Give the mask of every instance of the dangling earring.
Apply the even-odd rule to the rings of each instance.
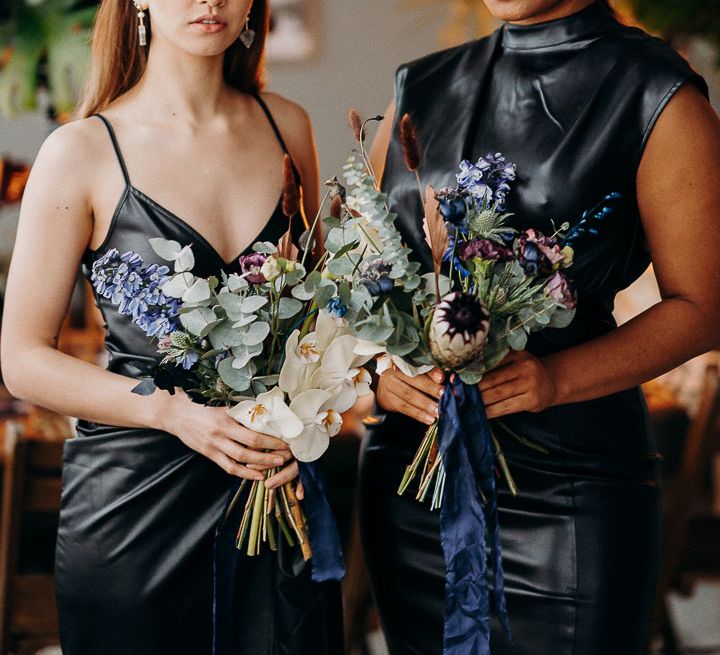
[[[250,28],[249,23],[249,15],[247,16],[245,27],[239,38],[241,42],[245,47],[246,49],[250,49],[254,42],[256,36],[256,32]]]
[[[147,45],[147,33],[145,23],[145,11],[147,8],[147,4],[141,4],[137,2],[133,2],[135,6],[138,11],[137,15],[139,20],[138,27],[138,37],[139,45],[142,47]]]

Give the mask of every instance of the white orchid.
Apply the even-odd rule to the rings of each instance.
[[[357,338],[349,334],[345,334],[333,340],[324,353],[320,367],[315,371],[310,379],[310,387],[329,390],[335,397],[335,408],[342,413],[353,407],[359,397],[370,394],[370,377],[368,371],[362,367],[373,355],[356,355],[354,349],[358,342]]]
[[[228,412],[232,417],[247,428],[260,433],[280,438],[289,443],[304,431],[304,423],[288,406],[285,402],[284,392],[276,386],[271,391],[261,394],[257,398],[243,401],[239,403]]]
[[[329,391],[313,389],[300,394],[290,403],[290,409],[302,420],[304,427],[303,432],[289,443],[292,453],[298,460],[307,462],[316,460],[327,450],[330,438],[338,434],[342,425],[342,417],[334,406],[334,397]]]
[[[386,345],[363,340],[359,340],[354,349],[355,354],[370,357],[377,356],[376,365],[376,373],[381,376],[387,369],[396,368],[409,377],[414,377],[425,374],[435,368],[431,365],[426,365],[414,366],[410,364],[401,357],[388,353]]]
[[[304,391],[317,387],[310,383],[314,373],[320,368],[322,359],[329,346],[339,337],[347,334],[348,330],[345,323],[337,319],[322,309],[318,314],[315,331],[309,333],[302,340],[298,339],[301,333],[297,330],[291,334],[286,343],[286,353],[278,384],[281,389],[286,392],[291,400]]]

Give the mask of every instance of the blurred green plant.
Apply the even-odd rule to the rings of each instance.
[[[0,115],[12,117],[37,108],[38,89],[47,85],[52,110],[55,117],[72,112],[86,78],[89,65],[90,30],[97,8],[96,3],[80,0],[10,0],[0,23]]]
[[[720,0],[625,0],[625,3],[631,7],[639,21],[648,28],[661,34],[667,39],[672,40],[677,37],[692,36],[700,36],[712,42],[715,46],[720,48]]]

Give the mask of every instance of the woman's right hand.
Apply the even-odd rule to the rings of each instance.
[[[444,390],[442,383],[445,374],[439,369],[434,369],[428,373],[412,377],[406,375],[397,369],[392,368],[385,371],[379,379],[376,394],[377,403],[383,409],[390,412],[399,412],[428,425],[434,424],[438,417],[438,402]]]
[[[228,414],[225,408],[204,406],[193,402],[186,394],[180,391],[164,401],[160,416],[161,429],[175,435],[190,448],[211,460],[231,475],[252,480],[265,481],[265,470],[282,467],[292,459],[292,455],[286,443],[279,439],[250,430],[240,424]]]

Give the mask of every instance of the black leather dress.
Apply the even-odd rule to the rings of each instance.
[[[506,203],[515,228],[535,227],[549,234],[566,219],[572,224],[610,192],[622,193],[621,205],[598,233],[576,243],[576,264],[570,271],[579,292],[578,314],[571,326],[534,335],[528,348],[539,356],[590,340],[615,328],[612,313],[614,295],[637,278],[649,264],[636,198],[636,174],[645,144],[659,115],[673,94],[687,81],[707,93],[705,83],[667,46],[637,29],[621,25],[599,3],[569,17],[535,26],[506,26],[486,38],[401,66],[396,78],[397,119],[408,111],[416,123],[422,152],[421,177],[437,189],[452,183],[459,161],[498,151],[517,164],[518,176]],[[603,398],[507,417],[506,425],[550,451],[544,455],[507,437],[501,440],[521,494],[514,499],[500,480],[499,507],[507,600],[514,646],[510,646],[494,622],[491,644],[492,655],[637,655],[642,654],[659,562],[659,496],[656,449],[648,430],[646,410],[640,390],[635,388]],[[445,567],[439,539],[439,515],[408,496],[397,497],[396,487],[423,434],[424,427],[403,415],[391,414],[366,440],[362,467],[362,515],[366,554],[373,587],[392,655],[439,655],[442,651]],[[430,270],[430,256],[420,224],[422,215],[415,178],[405,170],[396,129],[388,153],[383,183],[408,245],[424,256],[424,267]]]
[[[177,437],[159,430],[126,428],[80,421],[77,437],[65,443],[62,502],[56,552],[56,584],[64,655],[209,655],[213,652],[213,545],[215,529],[236,481],[213,462],[185,446]],[[268,550],[251,559],[239,551],[233,617],[233,653],[240,655],[338,655],[343,652],[339,585],[331,583],[315,584],[298,548],[281,548],[277,554]],[[148,238],[159,237],[193,245],[198,277],[240,271],[237,258],[227,263],[199,232],[132,186],[111,126],[106,122],[127,184],[118,206],[105,242],[83,258],[86,275],[95,260],[111,248],[137,251],[147,263],[161,263],[148,244]],[[95,296],[105,320],[110,371],[130,377],[139,377],[138,361],[152,363],[157,355],[150,340],[106,299]],[[289,225],[279,205],[256,239],[277,243]],[[292,226],[296,239],[304,228],[302,219],[296,216]],[[284,144],[271,115],[258,97],[284,150]]]

